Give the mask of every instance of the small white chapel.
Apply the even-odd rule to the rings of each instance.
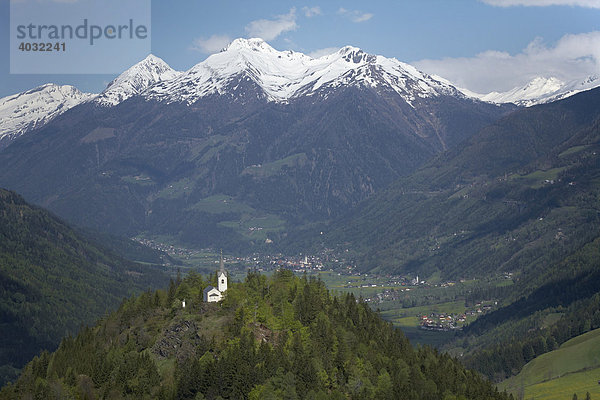
[[[227,289],[227,275],[224,266],[223,256],[221,251],[220,263],[220,267],[217,279],[218,279],[218,287],[216,288],[213,286],[208,286],[204,289],[203,294],[204,302],[218,302],[222,300],[224,293]]]

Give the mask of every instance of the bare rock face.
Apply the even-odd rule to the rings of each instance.
[[[181,321],[174,321],[164,332],[162,336],[155,344],[152,348],[152,353],[163,359],[175,357],[179,362],[190,358],[196,356],[196,348],[201,344],[202,340],[197,326],[195,322],[187,320]]]

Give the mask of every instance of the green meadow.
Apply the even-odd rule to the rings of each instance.
[[[510,378],[498,385],[499,389],[506,390],[523,399],[550,400],[571,399],[575,392],[579,399],[585,399],[586,391],[592,395],[592,399],[600,397],[600,351],[600,329],[596,329],[566,342],[558,349],[540,356],[528,363],[518,375]]]

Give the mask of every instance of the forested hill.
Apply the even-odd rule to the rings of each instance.
[[[193,273],[182,281],[172,282],[168,290],[150,291],[124,302],[119,309],[94,327],[83,330],[78,336],[66,338],[54,354],[44,353],[28,364],[17,382],[4,388],[0,394],[3,399],[37,398],[218,399],[442,399],[508,399],[477,373],[466,370],[455,360],[428,348],[413,349],[401,331],[384,321],[363,302],[358,302],[351,294],[333,298],[320,280],[295,277],[291,271],[281,270],[269,278],[250,271],[244,283],[231,284],[222,303],[205,303],[201,301],[203,288],[210,283]]]
[[[43,349],[54,349],[65,335],[76,333],[82,324],[91,324],[109,310],[116,308],[122,299],[151,287],[164,286],[168,281],[167,276],[154,267],[142,265],[127,261],[91,241],[46,211],[29,205],[18,195],[0,188],[0,384],[15,377],[17,371]]]

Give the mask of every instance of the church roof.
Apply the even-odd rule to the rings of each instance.
[[[209,292],[213,289],[218,290],[218,289],[213,286],[210,286],[210,285],[206,287],[203,291],[204,295],[205,294]]]

